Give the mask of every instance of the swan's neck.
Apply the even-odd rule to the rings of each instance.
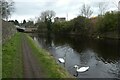
[[[78,71],[78,66],[76,68]]]

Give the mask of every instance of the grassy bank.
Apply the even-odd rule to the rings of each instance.
[[[67,71],[57,64],[55,60],[48,52],[43,49],[37,46],[39,45],[35,43],[30,36],[26,35],[27,37],[27,41],[28,39],[29,44],[31,47],[34,53],[33,56],[34,54],[37,58],[39,62],[42,66],[44,70],[48,77],[49,78],[72,78],[74,77],[70,75]]]
[[[6,42],[2,45],[2,77],[5,78],[21,78],[23,75],[23,68],[22,70],[23,66],[22,61],[21,46],[21,36],[20,38],[21,34],[20,33],[16,33],[15,35],[11,37],[11,39]]]
[[[0,80],[2,77],[2,43],[0,41]]]

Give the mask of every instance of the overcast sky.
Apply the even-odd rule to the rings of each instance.
[[[92,10],[93,10],[93,15],[91,16],[95,16],[98,15],[99,11],[98,9],[98,5],[96,5],[100,2],[104,2],[108,4],[108,11],[113,10],[117,10],[117,7],[116,6],[118,5],[118,1],[120,0],[13,0],[15,3],[15,11],[12,15],[10,19],[16,20],[14,19],[16,19],[20,22],[25,19],[27,20],[34,19],[36,19],[34,18],[40,16],[40,13],[43,11],[47,10],[51,10],[55,11],[56,15],[56,17],[67,17],[67,13],[68,15],[68,20],[72,19],[80,14],[80,9],[83,4],[85,4],[90,5]]]

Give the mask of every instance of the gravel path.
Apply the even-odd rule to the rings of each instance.
[[[40,66],[40,65],[37,60],[35,56],[34,57],[33,52],[27,41],[26,36],[22,35],[22,48],[23,56],[23,60],[24,74],[24,78],[44,78],[45,76],[45,75],[41,67]]]

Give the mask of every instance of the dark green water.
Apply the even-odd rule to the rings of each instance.
[[[78,73],[77,77],[80,78],[120,78],[120,47],[119,40],[109,40],[111,39],[97,40],[89,39],[84,37],[76,36],[78,37],[72,36],[73,37],[63,35],[59,35],[51,37],[49,36],[36,35],[32,37],[34,37],[35,41],[37,41],[40,46],[50,51],[53,56],[55,57],[56,61],[58,61],[58,58],[64,58],[66,62],[64,63],[66,64],[58,63],[62,66],[66,68],[66,70],[73,75],[77,74],[75,68],[73,68],[76,64],[80,66],[78,67],[88,66],[90,67],[88,71],[82,73]]]

